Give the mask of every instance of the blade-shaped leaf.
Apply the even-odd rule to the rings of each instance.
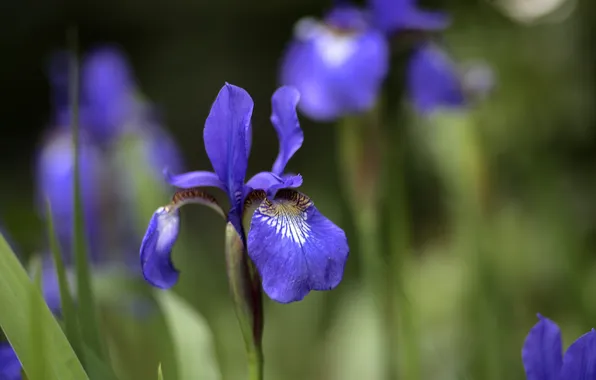
[[[165,316],[168,327],[173,339],[177,361],[179,380],[192,380],[196,379],[211,380],[219,380],[221,376],[213,349],[212,334],[204,318],[191,307],[188,303],[171,291],[156,291],[155,296]]]
[[[85,345],[83,348],[86,360],[86,364],[88,373],[91,380],[118,380],[118,379],[111,367],[107,364],[102,361],[95,353],[95,352]]]
[[[163,374],[161,366],[161,362],[158,367],[158,380],[163,380],[164,378],[163,379]]]
[[[48,345],[44,351],[46,355],[47,370],[42,379],[28,378],[32,380],[88,380],[86,373],[57,322],[46,305],[41,293],[36,288],[1,234],[0,235],[0,295],[0,325],[14,349],[27,373],[34,372],[34,358],[28,348],[32,333],[29,315],[30,304],[35,303],[38,322],[45,332],[45,341]],[[30,298],[31,302],[27,302]]]
[[[40,256],[35,256],[30,260],[29,269],[35,285],[29,295],[29,329],[30,333],[29,342],[29,350],[33,366],[27,372],[29,379],[43,379],[48,367],[46,362],[47,358],[46,348],[48,344],[43,326],[38,316],[40,312],[40,303],[37,302],[35,293],[42,291],[42,264]]]
[[[76,269],[79,322],[83,339],[97,355],[102,356],[102,348],[95,307],[94,295],[92,291],[87,249],[85,240],[80,181],[80,171],[79,152],[80,148],[79,129],[79,72],[76,52],[78,44],[77,29],[73,28],[69,35],[72,52],[69,67],[70,76],[69,80],[70,88],[71,119],[72,127],[74,168],[73,183],[74,193],[73,206],[74,217],[73,230],[73,244]]]
[[[62,257],[62,253],[56,237],[52,215],[51,205],[48,200],[47,205],[47,223],[50,248],[53,258],[58,280],[61,303],[61,315],[64,322],[65,333],[69,341],[77,353],[81,353],[80,347],[82,343],[77,318],[72,298],[64,264]]]

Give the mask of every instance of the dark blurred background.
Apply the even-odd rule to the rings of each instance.
[[[491,187],[499,200],[487,228],[490,232],[485,254],[491,257],[495,310],[502,336],[495,346],[503,367],[500,379],[523,379],[519,350],[536,312],[547,314],[563,326],[565,345],[596,324],[596,197],[596,137],[594,118],[594,28],[596,4],[590,1],[567,0],[571,10],[534,22],[522,22],[500,7],[515,0],[434,0],[419,5],[452,13],[454,23],[442,36],[456,60],[481,59],[493,66],[497,79],[495,92],[470,112],[478,130],[482,154],[491,178]],[[277,85],[278,63],[296,20],[307,15],[321,16],[330,1],[302,0],[136,1],[66,2],[50,0],[43,2],[1,2],[0,7],[0,74],[1,176],[0,219],[21,252],[26,255],[44,248],[44,227],[34,207],[33,161],[52,112],[46,68],[50,53],[66,47],[66,28],[77,25],[81,51],[102,43],[117,43],[128,54],[142,92],[157,106],[182,151],[188,170],[209,169],[202,141],[202,128],[213,99],[225,81],[244,87],[254,99],[253,144],[249,175],[271,165],[277,152],[277,141],[269,121],[270,97]],[[266,302],[265,352],[270,379],[375,379],[375,321],[358,295],[357,260],[350,260],[345,280],[336,292],[310,295],[305,301],[287,306]],[[462,376],[461,367],[472,350],[453,335],[459,323],[463,264],[457,258],[460,250],[450,242],[456,223],[449,215],[438,166],[413,147],[406,169],[417,266],[410,284],[419,307],[423,361],[428,379],[482,379]],[[206,317],[215,337],[218,362],[226,379],[240,379],[244,369],[242,342],[227,294],[222,248],[224,228],[212,222],[211,210],[194,209],[183,216],[184,248],[174,258],[185,270],[176,289]],[[305,180],[304,190],[325,213],[351,234],[352,226],[336,173],[334,127],[300,117],[306,143],[290,163],[289,170],[300,172]],[[527,1],[539,8],[545,0]]]

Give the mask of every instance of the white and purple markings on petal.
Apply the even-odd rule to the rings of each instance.
[[[272,228],[275,228],[275,233],[285,239],[290,239],[294,242],[304,246],[311,233],[311,227],[307,222],[307,210],[314,204],[311,200],[303,194],[296,192],[291,192],[291,197],[282,202],[272,201],[265,199],[253,217],[258,221],[262,221]]]
[[[357,41],[358,33],[348,29],[339,29],[316,20],[312,18],[304,18],[297,22],[294,29],[294,35],[298,40],[307,41],[312,41],[319,55],[325,64],[331,67],[338,67],[344,64],[348,59],[354,55],[358,47]]]

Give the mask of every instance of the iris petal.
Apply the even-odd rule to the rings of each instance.
[[[146,280],[154,286],[164,289],[172,287],[178,281],[179,273],[172,263],[171,256],[172,247],[176,241],[179,231],[179,215],[178,210],[170,210],[165,207],[160,207],[153,215],[141,244],[140,253],[140,258],[143,274]]]
[[[460,108],[466,105],[462,84],[457,69],[454,63],[443,50],[438,47],[431,44],[423,44],[418,47],[410,59],[408,66],[408,88],[411,100],[418,111],[424,114],[430,113],[440,108]]]
[[[0,379],[5,380],[21,380],[21,365],[19,360],[16,354],[11,346],[6,342],[2,342],[0,345]]]
[[[439,12],[431,12],[419,10],[414,0],[369,0],[373,15],[373,21],[376,27],[386,32],[394,32],[404,30],[423,30],[430,31],[443,30],[450,24],[450,20],[447,14]]]
[[[559,380],[558,376],[562,363],[562,349],[561,336],[559,328],[554,322],[538,314],[540,320],[530,331],[527,336],[522,349],[522,360],[526,374],[527,380]]]
[[[215,187],[224,189],[224,185],[216,174],[212,172],[202,171],[197,171],[185,173],[177,175],[172,174],[168,169],[165,169],[163,173],[168,183],[179,188],[187,189],[195,187]]]
[[[349,250],[345,233],[317,210],[310,199],[303,194],[290,190],[281,190],[273,200],[265,199],[257,209],[252,217],[250,230],[248,234],[248,254],[256,266],[261,276],[264,290],[271,299],[281,303],[287,303],[301,300],[312,290],[329,290],[335,288],[341,281]]]
[[[592,331],[582,336],[571,345],[566,352],[563,360],[563,364],[559,380],[581,380],[596,379],[596,331],[592,330]]]
[[[272,98],[272,110],[271,121],[277,133],[280,147],[279,153],[272,168],[272,172],[281,175],[286,167],[287,163],[294,154],[302,145],[304,139],[304,135],[299,123],[296,107],[300,98],[300,94],[296,88],[288,86],[282,86],[274,94]]]
[[[244,89],[226,83],[219,93],[213,104],[209,115],[205,123],[204,136],[205,149],[216,173],[224,184],[230,198],[232,205],[237,205],[241,199],[249,153],[247,149],[250,144],[250,137],[251,132],[250,123],[254,103],[251,97]]]

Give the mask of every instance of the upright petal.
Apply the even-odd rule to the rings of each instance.
[[[304,139],[304,135],[300,126],[296,111],[296,107],[300,98],[300,94],[296,88],[289,86],[283,86],[276,91],[272,98],[272,110],[271,121],[277,133],[279,141],[279,152],[271,172],[279,175],[283,174],[285,167],[292,156],[301,146]]]
[[[437,46],[432,44],[425,43],[419,46],[415,51],[410,59],[408,66],[408,87],[409,95],[415,107],[420,113],[427,114],[441,108],[460,108],[465,106],[466,102],[462,85],[457,68],[452,60],[448,57],[446,53]]]
[[[227,190],[231,203],[235,205],[241,202],[242,193],[248,160],[251,130],[250,126],[254,103],[249,94],[242,88],[226,83],[219,93],[212,107],[204,127],[204,141],[206,151],[216,173]]]
[[[82,65],[81,77],[82,93],[84,99],[91,107],[93,121],[91,125],[92,130],[96,137],[103,139],[113,138],[121,129],[135,107],[133,95],[135,86],[131,69],[122,51],[114,46],[102,46],[91,51],[85,58]]]
[[[421,11],[417,7],[415,0],[369,0],[373,16],[373,22],[376,27],[385,32],[395,32],[405,30],[421,30],[432,31],[445,29],[450,23],[449,17],[445,13]]]
[[[562,363],[562,347],[560,330],[556,324],[550,320],[538,314],[539,322],[532,328],[527,336],[522,349],[522,360],[526,374],[527,380],[559,380],[558,376]]]
[[[566,352],[563,361],[563,367],[559,379],[562,380],[589,380],[596,379],[596,331],[593,329],[592,331],[583,335],[570,346]]]
[[[281,79],[283,84],[295,86],[301,95],[298,106],[308,117],[321,121],[330,121],[346,114],[364,112],[373,106],[388,69],[389,52],[386,40],[382,33],[368,26],[363,11],[353,9],[340,8],[341,12],[332,10],[323,23],[300,21],[296,28],[296,39],[290,46],[282,63]]]
[[[282,303],[287,303],[301,300],[312,290],[329,290],[335,288],[341,281],[349,250],[345,233],[317,210],[312,201],[304,195],[292,190],[281,190],[274,199],[265,199],[254,213],[248,235],[248,253],[261,275],[264,290],[272,300]]]
[[[141,244],[140,253],[140,258],[143,274],[145,278],[149,283],[158,288],[167,289],[173,286],[177,281],[179,276],[179,272],[174,266],[171,259],[171,252],[179,232],[179,213],[177,209],[171,209],[167,207],[161,207],[156,210],[151,219],[147,230]]]
[[[16,354],[8,342],[0,342],[0,380],[21,380],[21,365],[19,360]]]

